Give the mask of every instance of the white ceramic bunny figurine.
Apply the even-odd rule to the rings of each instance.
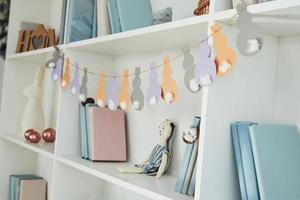
[[[28,101],[23,114],[22,123],[22,133],[29,129],[33,129],[37,131],[42,132],[44,128],[44,115],[42,103],[43,88],[42,86],[45,69],[44,67],[39,67],[35,75],[34,81],[33,84],[27,87],[23,90],[23,94],[28,98]]]

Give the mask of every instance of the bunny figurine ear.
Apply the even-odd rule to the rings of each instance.
[[[239,52],[243,55],[249,57],[254,55],[260,51],[262,49],[263,45],[263,34],[259,26],[255,24],[252,22],[253,18],[253,14],[249,13],[247,10],[247,4],[243,1],[237,5],[237,12],[239,15],[236,22],[236,27],[241,30],[240,31],[236,41]]]
[[[141,83],[140,72],[141,71],[139,67],[138,66],[135,70],[135,77],[133,81],[133,88],[131,96],[131,101],[134,109],[139,111],[143,109],[144,105],[144,96],[143,92],[140,87],[141,87]]]
[[[87,72],[88,72],[86,67],[85,69],[84,67],[84,73],[82,79],[82,85],[80,87],[79,93],[79,97],[81,101],[81,102],[85,102],[85,99],[86,101],[88,91],[87,86],[88,79]]]

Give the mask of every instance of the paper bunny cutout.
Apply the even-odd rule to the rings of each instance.
[[[120,106],[122,110],[126,110],[127,111],[129,107],[130,102],[129,89],[129,81],[128,77],[129,71],[128,69],[125,69],[123,73],[124,77],[123,77],[120,90],[118,99],[119,103]]]
[[[61,85],[62,88],[67,88],[69,86],[70,80],[70,60],[71,59],[67,58],[65,69],[65,71],[62,78]]]
[[[184,82],[186,87],[190,92],[195,93],[200,89],[199,85],[195,79],[195,71],[194,56],[191,54],[190,49],[186,48],[184,48],[183,51],[184,58],[183,61],[183,67],[185,70],[186,71],[184,75]]]
[[[149,83],[149,87],[147,95],[147,100],[149,104],[149,105],[153,106],[157,104],[157,102],[161,96],[161,87],[159,81],[159,76],[156,70],[155,69],[155,64],[156,63],[152,62],[150,64],[150,70]]]
[[[248,57],[251,56],[255,55],[257,53],[262,49],[263,45],[263,41],[262,32],[259,26],[255,24],[252,22],[253,18],[253,14],[249,13],[247,10],[247,6],[246,2],[242,2],[237,5],[237,12],[239,15],[236,22],[236,26],[240,31],[236,40],[238,49],[241,54]]]
[[[107,92],[108,92],[107,96],[107,100],[108,106],[110,110],[117,110],[118,106],[118,88],[119,90],[118,82],[116,78],[111,78],[108,83],[108,87]]]
[[[57,61],[61,56],[61,52],[59,48],[55,47],[55,52],[54,50],[53,56],[45,65],[46,68],[55,68],[57,63]]]
[[[76,95],[78,92],[80,86],[79,77],[79,70],[78,63],[76,63],[75,66],[74,79],[72,80],[71,87],[71,93],[74,95]]]
[[[99,107],[104,108],[105,106],[106,99],[105,90],[105,72],[104,70],[100,72],[100,74],[98,86],[96,97],[96,102]]]
[[[197,81],[197,82],[201,87],[211,85],[216,78],[216,66],[214,61],[211,57],[211,49],[208,43],[207,44],[207,40],[206,40],[201,43],[197,52],[197,62],[195,72],[195,77]]]
[[[215,61],[217,68],[217,75],[219,76],[223,76],[233,70],[236,64],[236,55],[233,49],[229,47],[228,48],[228,43],[226,38],[222,32],[221,33],[221,29],[219,25],[216,24],[211,27],[211,29],[213,33],[213,45],[215,52],[216,56]]]
[[[131,101],[134,109],[138,110],[139,111],[143,109],[144,105],[144,96],[143,92],[140,87],[141,87],[141,83],[140,72],[141,71],[140,67],[136,67],[135,70],[135,77],[133,81],[133,89],[131,95]]]
[[[164,63],[163,73],[162,90],[162,96],[166,103],[172,103],[176,101],[177,99],[178,94],[176,81],[171,77],[172,75],[172,70],[169,62],[169,58],[167,55],[164,59],[163,63]]]
[[[88,71],[86,67],[84,69],[84,73],[82,79],[82,83],[80,87],[79,93],[79,97],[81,101],[81,102],[85,102],[85,101],[87,97],[88,91],[87,87],[88,77],[87,75]]]
[[[56,62],[55,67],[52,72],[52,77],[53,81],[56,81],[60,79],[62,74],[64,60],[64,56],[62,54],[62,56],[58,58]]]

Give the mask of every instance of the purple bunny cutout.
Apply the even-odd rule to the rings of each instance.
[[[76,63],[75,66],[74,78],[71,84],[71,91],[73,95],[76,95],[78,92],[80,86],[79,77],[79,70],[78,63]]]
[[[64,61],[63,56],[59,58],[58,58],[56,62],[56,65],[52,72],[52,77],[53,81],[56,81],[60,79],[62,75],[63,61]]]
[[[155,64],[156,63],[152,62],[150,64],[150,70],[149,83],[149,87],[147,96],[147,100],[150,105],[153,106],[157,103],[158,100],[161,96],[161,86],[159,82],[159,76],[156,70],[155,69]]]
[[[216,78],[216,66],[214,61],[211,57],[211,48],[207,42],[208,41],[203,41],[205,42],[201,43],[197,53],[198,55],[195,71],[195,76],[196,80],[201,87],[211,85]]]
[[[111,78],[108,83],[108,88],[107,93],[108,91],[107,97],[108,105],[109,109],[114,110],[116,110],[118,107],[118,93],[119,87],[118,82],[116,78]]]

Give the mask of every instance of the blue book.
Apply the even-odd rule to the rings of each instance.
[[[117,5],[118,14],[122,31],[125,31],[139,28],[149,26],[153,24],[152,10],[150,0],[115,0]]]
[[[117,33],[121,32],[121,27],[119,18],[117,8],[116,1],[114,0],[108,0],[107,2],[107,6],[109,17],[111,28],[112,33]]]
[[[193,171],[192,177],[188,190],[187,194],[190,196],[194,196],[195,191],[196,179],[197,163],[196,163],[194,168]]]
[[[85,116],[86,118],[86,152],[85,156],[87,159],[91,159],[91,135],[90,124],[89,115],[89,111],[91,107],[95,107],[98,105],[94,104],[88,103],[90,104],[86,104]]]
[[[182,161],[181,164],[179,172],[177,179],[176,188],[175,186],[175,191],[179,193],[182,193],[185,180],[189,165],[191,157],[193,150],[194,144],[187,144],[186,147],[185,153]],[[193,122],[193,126],[198,127],[199,127],[200,123],[200,117],[194,117]]]
[[[234,142],[234,143],[238,142],[240,153],[240,160],[237,160],[237,167],[238,165],[242,165],[242,171],[238,171],[238,174],[243,174],[244,176],[244,180],[241,180],[241,193],[243,197],[242,199],[257,200],[259,200],[259,193],[256,175],[255,166],[253,155],[251,142],[249,128],[251,126],[256,124],[252,122],[237,122],[236,125],[237,137],[233,137],[233,139],[237,138],[239,140]],[[245,191],[243,191],[243,183],[245,186]],[[242,163],[238,164],[240,161]],[[246,197],[245,199],[245,195],[246,193]]]
[[[86,146],[86,118],[85,114],[86,116],[85,106],[82,105],[82,103],[79,104],[80,110],[80,122],[81,138],[81,157],[84,158],[85,158]]]
[[[19,198],[19,186],[20,180],[27,180],[42,179],[42,177],[40,177],[33,175],[11,175],[10,178],[10,184],[9,191],[10,189],[9,195],[9,199],[12,200],[18,200]]]
[[[297,126],[293,125],[283,125],[277,124],[275,125],[256,125],[249,128],[253,150],[254,157],[260,196],[262,200],[281,200],[285,199],[290,200],[296,200],[300,199],[300,155],[299,157],[300,149],[300,138]]]

